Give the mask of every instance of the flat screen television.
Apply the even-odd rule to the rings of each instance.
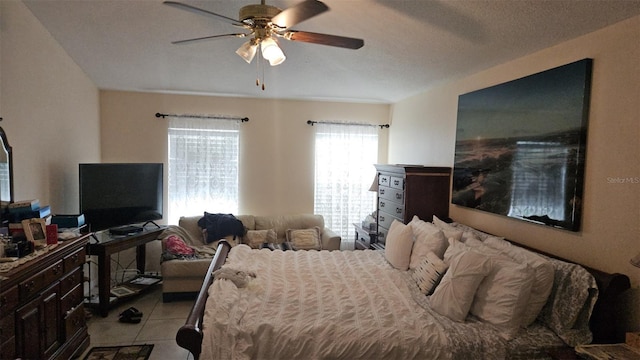
[[[79,190],[80,212],[84,214],[86,222],[91,225],[91,231],[96,231],[163,219],[163,163],[86,163],[79,165]]]

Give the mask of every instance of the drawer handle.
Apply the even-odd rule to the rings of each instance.
[[[402,199],[402,195],[399,193],[396,194],[396,199]]]
[[[401,214],[402,213],[402,209],[400,208],[396,208],[396,212],[397,214]]]
[[[384,208],[386,204],[384,203],[386,202],[382,201],[380,203],[380,208]]]
[[[56,265],[52,270],[53,274],[55,275],[59,274],[59,273],[62,269],[62,265],[60,264],[58,265]]]
[[[383,215],[380,215],[379,218],[380,218],[380,222],[385,222],[385,219]]]
[[[400,182],[398,180],[394,180],[394,185],[399,185]]]
[[[31,281],[30,281],[24,285],[27,292],[31,292],[35,286],[35,282],[33,280]]]
[[[379,191],[380,195],[384,195],[385,191],[384,189],[379,189]]]
[[[72,258],[73,263],[78,263],[79,256],[80,255],[76,253],[76,254],[73,255]]]

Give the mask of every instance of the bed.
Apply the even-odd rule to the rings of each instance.
[[[221,240],[198,296],[184,326],[180,328],[176,336],[177,343],[192,353],[196,359],[290,359],[294,358],[333,359],[469,359],[545,359],[550,350],[586,343],[612,343],[620,340],[615,330],[615,302],[619,294],[630,287],[629,278],[620,274],[611,274],[577,265],[545,254],[539,254],[555,268],[554,285],[545,304],[533,323],[512,333],[505,332],[502,324],[490,323],[474,315],[465,316],[462,321],[454,321],[449,315],[436,310],[435,295],[426,297],[410,271],[401,271],[391,265],[385,251],[273,251],[266,249],[252,249],[244,245],[232,246]],[[460,225],[466,235],[473,230]],[[474,242],[466,238],[467,249]]]

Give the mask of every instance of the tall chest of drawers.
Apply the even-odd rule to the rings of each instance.
[[[378,241],[384,243],[391,224],[395,219],[407,224],[416,215],[422,220],[431,222],[434,214],[441,219],[447,219],[449,214],[451,167],[429,167],[417,165],[389,165],[377,164],[378,190],[377,216],[378,230]]]
[[[4,273],[0,273],[0,338],[0,359],[69,359],[82,353],[90,345],[85,318],[83,302],[83,266],[86,259],[86,246],[89,234],[67,241],[23,264]]]

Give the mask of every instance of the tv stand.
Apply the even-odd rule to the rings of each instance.
[[[156,228],[147,228],[141,227],[142,231],[121,236],[112,234],[109,230],[93,233],[98,243],[91,243],[87,244],[87,254],[98,256],[98,309],[101,316],[106,317],[108,313],[111,302],[111,255],[130,248],[136,247],[136,266],[140,274],[145,274],[146,250],[145,245],[149,242],[157,240],[159,235],[166,229],[166,226],[159,226]]]

